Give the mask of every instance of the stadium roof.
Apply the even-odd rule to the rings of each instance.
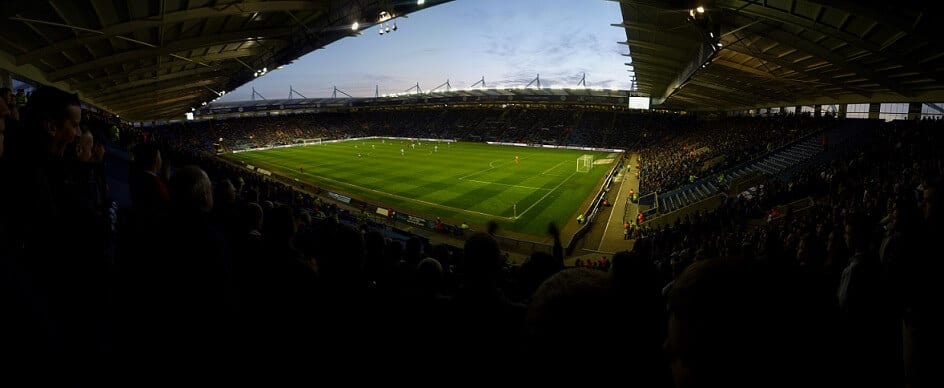
[[[27,79],[81,93],[83,100],[133,120],[179,117],[189,110],[253,79],[258,71],[275,69],[343,37],[360,33],[351,29],[356,20],[361,30],[379,23],[382,11],[398,18],[423,8],[447,2],[452,0],[430,0],[421,5],[416,1],[362,0],[259,1],[247,0],[160,0],[138,1],[86,0],[60,0],[56,1],[20,1],[0,7],[0,67]]]
[[[219,115],[239,115],[270,111],[304,111],[325,108],[377,107],[382,108],[409,106],[439,106],[443,104],[469,105],[482,104],[525,104],[617,106],[624,109],[628,104],[628,97],[637,96],[635,92],[623,90],[584,88],[499,88],[483,89],[459,89],[438,92],[408,93],[378,97],[274,99],[213,103],[199,109],[194,112],[197,117],[220,117]]]
[[[694,110],[866,102],[915,102],[944,101],[944,44],[941,33],[942,13],[927,8],[934,2],[903,0],[892,2],[863,2],[852,0],[620,0],[624,23],[613,25],[625,28],[633,67],[639,91],[651,95],[654,106],[664,102],[663,108]]]

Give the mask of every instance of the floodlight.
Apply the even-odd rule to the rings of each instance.
[[[357,31],[359,28],[359,24],[356,20],[352,25],[351,28],[353,31]]]
[[[425,2],[425,0],[417,0],[417,5],[423,5]]]
[[[705,8],[703,6],[699,6],[695,9],[697,13],[703,13],[705,12]]]

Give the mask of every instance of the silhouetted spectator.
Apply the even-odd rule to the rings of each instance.
[[[812,336],[816,328],[804,309],[804,301],[795,300],[792,288],[784,275],[761,263],[718,259],[699,261],[689,267],[675,283],[670,294],[669,305],[670,316],[666,349],[671,358],[671,365],[676,387],[792,387],[814,384],[835,385],[828,368],[824,367],[824,349],[828,349],[828,344],[816,342],[819,338]]]

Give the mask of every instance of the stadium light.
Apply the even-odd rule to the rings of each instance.
[[[699,6],[694,10],[698,13],[703,13],[705,12],[705,8],[703,6]]]
[[[424,5],[425,1],[426,0],[417,0],[417,5]]]
[[[351,27],[352,31],[357,31],[359,28],[359,22],[355,21],[352,25]]]

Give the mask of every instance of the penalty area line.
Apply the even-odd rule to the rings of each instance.
[[[371,192],[384,196],[398,199],[410,202],[419,203],[432,207],[456,212],[473,214],[505,220],[511,221],[517,219],[514,217],[505,217],[492,214],[463,209],[453,207],[434,203],[413,198],[401,196],[396,194],[381,191],[349,183],[318,175],[311,174],[311,177],[336,183],[337,184]],[[271,168],[285,169],[285,168],[265,162],[263,164],[267,165]],[[277,174],[287,178],[292,178],[281,174]]]
[[[483,181],[479,180],[466,179],[465,182],[473,182],[485,184],[490,184],[518,188],[533,190],[552,190],[547,188],[535,187],[519,185],[508,184],[504,183],[496,182]]]
[[[562,180],[559,184],[549,191],[526,209],[515,217],[512,217],[516,220],[525,214],[534,207],[545,199],[545,198],[558,189],[571,178],[577,173],[573,172],[566,178]]]

